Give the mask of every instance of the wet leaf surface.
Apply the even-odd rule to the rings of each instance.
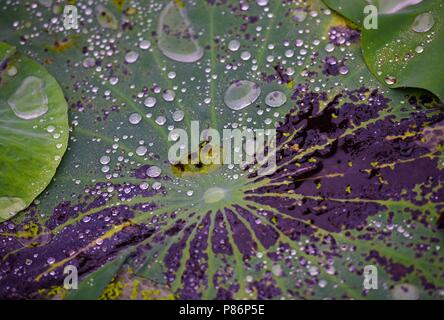
[[[380,84],[367,69],[361,54],[360,33],[318,1],[285,2],[260,0],[256,2],[207,1],[185,2],[129,1],[120,8],[112,2],[90,3],[78,0],[80,30],[62,31],[61,8],[19,4],[2,4],[0,38],[13,44],[46,66],[62,85],[69,104],[71,135],[69,149],[55,179],[38,202],[12,220],[0,225],[0,296],[6,298],[58,296],[63,285],[63,266],[76,265],[82,280],[102,271],[131,250],[124,267],[168,290],[177,298],[240,299],[363,298],[443,298],[443,235],[437,222],[443,210],[443,105],[423,92],[392,90]],[[191,129],[191,121],[199,121],[200,128],[277,128],[277,169],[272,175],[258,176],[258,166],[243,168],[236,165],[170,165],[167,154],[174,142],[167,139],[171,128]],[[379,290],[363,289],[363,268],[374,264],[379,270]],[[102,297],[113,298],[120,295],[105,294],[119,283],[108,277]],[[142,297],[133,279],[129,285],[136,288],[133,298]]]
[[[61,89],[56,81],[41,65],[17,52],[15,48],[5,43],[0,43],[0,207],[0,222],[7,220],[30,205],[33,200],[45,189],[52,179],[66,149],[68,138],[68,126],[67,105]]]
[[[383,83],[393,88],[413,87],[429,90],[444,101],[444,90],[441,84],[444,80],[444,66],[441,61],[441,53],[444,47],[444,41],[442,36],[444,28],[444,6],[442,1],[436,0],[429,1],[411,0],[373,1],[379,7],[378,24],[377,29],[367,29],[362,26],[365,16],[364,7],[370,3],[366,1],[338,1],[324,0],[326,4],[361,27],[362,31],[362,46],[364,58],[372,73]]]

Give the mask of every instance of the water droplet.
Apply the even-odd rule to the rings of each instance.
[[[152,186],[153,190],[159,190],[161,187],[162,186],[160,182],[156,181],[157,182],[154,182]]]
[[[186,192],[187,196],[191,196],[190,197],[194,194],[194,191],[193,190],[189,190]]]
[[[138,124],[142,120],[142,116],[141,115],[137,113],[134,113],[129,116],[129,122],[134,125]]]
[[[147,190],[149,188],[149,184],[146,182],[142,182],[139,186],[140,189],[143,190]]]
[[[102,5],[98,5],[96,8],[96,17],[99,23],[102,27],[111,29],[115,30],[118,29],[119,25],[118,26],[118,21],[111,11],[110,11]]]
[[[385,14],[390,14],[398,12],[407,7],[418,4],[422,2],[422,0],[398,0],[394,1],[377,1],[379,12]],[[372,1],[368,0],[369,4]]]
[[[159,18],[157,31],[159,35],[158,46],[159,50],[167,57],[173,60],[186,63],[192,63],[197,61],[202,58],[204,51],[197,41],[185,8],[180,7],[180,5],[174,1],[170,1],[162,11]]]
[[[54,257],[50,257],[47,259],[47,263],[50,265],[51,265],[55,263],[55,258]]]
[[[295,10],[293,14],[293,20],[297,22],[302,22],[306,19],[307,15],[307,12],[303,9],[299,8]]]
[[[119,81],[120,80],[116,77],[115,76],[111,77],[109,81],[111,85],[116,85]]]
[[[391,76],[387,76],[385,79],[386,84],[390,85],[394,85],[397,81],[397,79],[395,77]]]
[[[220,201],[226,197],[227,197],[228,193],[228,191],[222,188],[218,187],[211,187],[204,192],[203,198],[206,203],[215,203]]]
[[[349,73],[349,71],[348,67],[344,65],[345,66],[341,66],[338,71],[340,71],[338,72],[342,75],[345,75]]]
[[[267,5],[269,0],[256,0],[257,5],[260,6],[265,6]]]
[[[285,57],[290,58],[294,56],[294,50],[289,49],[285,51]]]
[[[151,108],[155,106],[157,101],[158,100],[154,97],[147,97],[144,102],[144,105],[149,108]]]
[[[325,47],[325,51],[330,53],[334,51],[335,47],[334,44],[330,43],[328,43]]]
[[[393,289],[391,291],[391,295],[394,300],[415,300],[419,299],[420,293],[419,294],[419,289],[414,285],[406,283],[407,284],[399,284],[395,285]]]
[[[173,113],[172,117],[174,121],[179,122],[183,120],[184,116],[184,112],[181,110],[177,110]]]
[[[148,149],[144,146],[139,146],[138,148],[137,146],[136,153],[136,154],[140,156],[144,156],[146,154],[147,150]]]
[[[155,178],[161,175],[161,169],[159,167],[155,166],[152,166],[147,169],[146,173],[148,177]]]
[[[9,197],[5,196],[7,197],[0,197],[0,218],[5,220],[10,218],[27,207],[25,203],[21,198],[15,197]]]
[[[175,97],[175,92],[173,90],[169,89],[165,90],[164,89],[162,96],[163,99],[168,102],[174,101]]]
[[[286,96],[283,92],[277,91],[273,91],[269,93],[268,93],[265,99],[266,106],[267,105],[271,107],[279,107],[283,105],[287,101],[287,97]]]
[[[272,267],[272,271],[274,275],[278,276],[282,276],[283,273],[282,268],[280,265],[273,265]]]
[[[143,50],[148,50],[151,46],[151,42],[147,40],[142,40],[139,45],[139,48]]]
[[[99,162],[103,165],[106,165],[110,163],[110,157],[105,155],[106,156],[102,156],[99,161],[101,161]]]
[[[422,53],[423,53],[424,49],[422,46],[418,46],[415,48],[415,52],[419,54]]]
[[[162,126],[163,125],[166,123],[166,117],[164,116],[158,116],[155,121],[157,124]]]
[[[412,30],[419,33],[423,33],[428,31],[431,30],[435,23],[433,15],[429,12],[427,12],[417,16],[412,25]]]
[[[134,51],[129,51],[125,56],[125,62],[129,64],[135,63],[138,59],[139,55],[138,53]]]
[[[8,76],[13,77],[18,73],[18,71],[16,67],[15,66],[11,66],[7,68],[7,72]]]
[[[228,49],[231,51],[235,52],[236,51],[240,48],[240,42],[237,40],[231,40],[228,45]]]
[[[240,56],[242,60],[247,61],[251,58],[251,53],[247,51],[243,51]]]
[[[17,117],[26,120],[30,120],[35,119],[47,113],[48,109],[48,98],[44,90],[45,88],[45,82],[41,79],[34,76],[26,77],[15,92],[8,100],[9,105]]]
[[[241,110],[255,102],[259,96],[261,92],[260,87],[256,83],[246,80],[238,80],[229,86],[225,93],[224,98],[225,103],[230,109],[235,110]]]
[[[84,59],[82,65],[86,68],[91,68],[95,66],[96,62],[96,60],[95,59],[91,57],[88,57]]]
[[[176,72],[173,71],[168,73],[168,78],[171,79],[175,79],[176,77]]]

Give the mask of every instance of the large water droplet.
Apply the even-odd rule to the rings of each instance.
[[[417,16],[412,25],[412,30],[419,33],[423,33],[428,31],[431,30],[435,23],[433,15],[429,12],[425,13],[424,13]]]
[[[129,64],[135,63],[138,59],[139,55],[138,53],[134,51],[129,51],[125,56],[125,62]]]
[[[159,167],[155,166],[152,166],[147,169],[146,173],[148,177],[155,178],[161,175],[161,169]]]
[[[295,10],[293,14],[293,20],[297,22],[302,22],[306,19],[307,15],[307,13],[304,9],[300,8],[299,8]]]
[[[394,77],[392,76],[388,76],[385,78],[385,82],[389,85],[394,85],[397,81],[398,80]]]
[[[167,89],[163,91],[162,96],[163,99],[168,102],[174,101],[175,97],[175,93],[174,91],[170,89]]]
[[[234,52],[238,50],[240,47],[240,42],[237,40],[231,40],[228,45],[229,50]]]
[[[279,107],[283,105],[287,101],[287,97],[286,96],[283,92],[278,91],[275,91],[268,93],[265,99],[266,106],[267,105],[271,107]]]
[[[228,191],[219,187],[211,187],[204,192],[203,198],[206,203],[215,203],[220,201],[226,197],[227,197],[228,193]]]
[[[44,90],[45,88],[45,82],[41,79],[34,76],[29,76],[23,80],[20,86],[8,100],[9,105],[17,117],[27,120],[31,120],[39,117],[45,114],[48,110],[48,99]]]
[[[420,294],[418,289],[415,285],[409,284],[405,283],[407,284],[399,284],[395,285],[393,289],[391,291],[391,295],[394,300],[415,300],[419,299]]]
[[[422,0],[403,0],[389,1],[386,0],[382,1],[376,1],[376,3],[378,7],[380,13],[386,14],[390,14],[398,12],[407,7],[418,4],[422,2]],[[375,0],[367,0],[367,2],[371,4],[375,4]]]
[[[144,105],[149,108],[151,108],[155,106],[157,101],[158,100],[154,97],[147,97],[144,101]]]
[[[22,210],[26,208],[26,204],[25,203],[21,198],[13,197],[0,197],[0,219],[4,219],[5,220],[10,218]]]
[[[172,117],[174,121],[179,122],[183,120],[184,116],[184,112],[181,110],[177,110],[173,113]]]
[[[134,113],[129,116],[129,122],[134,125],[138,124],[142,120],[142,116],[141,115],[137,113]]]
[[[241,110],[255,102],[259,96],[261,92],[260,87],[256,83],[246,80],[239,80],[230,85],[226,91],[224,97],[224,102],[230,109],[235,110]]]
[[[185,8],[182,8],[180,4],[173,1],[166,5],[160,14],[157,31],[159,35],[158,42],[158,47],[164,55],[173,60],[186,63],[192,63],[197,61],[202,58],[204,52],[203,48],[199,45],[190,22],[187,16]]]
[[[102,5],[98,5],[96,8],[96,17],[99,23],[102,27],[111,29],[115,30],[118,29],[118,21],[111,11],[110,11],[105,7]]]

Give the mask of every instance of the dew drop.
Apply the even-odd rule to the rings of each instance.
[[[345,75],[349,73],[349,70],[347,66],[341,66],[338,71],[339,71],[339,72],[341,75]]]
[[[242,60],[247,61],[251,58],[251,53],[247,51],[243,51],[240,56]]]
[[[295,10],[293,14],[293,20],[296,22],[302,22],[306,19],[307,15],[307,12],[304,10],[300,8],[299,8]]]
[[[195,62],[202,58],[204,51],[197,41],[185,8],[180,7],[180,5],[174,1],[167,4],[160,14],[158,24],[157,33],[159,34],[158,47],[163,54],[167,57],[178,62],[191,63]]]
[[[142,120],[142,116],[141,115],[137,113],[134,113],[129,116],[129,122],[134,125],[137,125]]]
[[[228,49],[231,51],[235,52],[236,51],[240,48],[240,42],[237,40],[231,40],[228,45]]]
[[[161,126],[165,124],[166,122],[166,117],[164,116],[158,116],[155,121],[157,124]]]
[[[140,189],[143,190],[147,190],[149,188],[149,184],[146,182],[142,182],[139,186]]]
[[[139,45],[139,48],[143,50],[148,50],[151,46],[151,42],[147,40],[142,40]]]
[[[286,96],[283,92],[277,91],[273,91],[269,93],[268,93],[265,99],[266,106],[267,105],[271,107],[279,107],[283,105],[287,101],[287,97]]]
[[[256,0],[257,5],[260,6],[265,6],[267,5],[269,0]]]
[[[54,257],[50,257],[47,259],[47,263],[50,265],[51,265],[55,263],[55,258]]]
[[[385,79],[386,84],[389,85],[394,85],[397,81],[397,79],[395,77],[391,76],[387,76]]]
[[[35,119],[47,113],[48,109],[48,98],[44,90],[45,88],[45,82],[41,79],[34,76],[26,77],[15,92],[8,100],[9,105],[17,117],[26,120],[30,120]]]
[[[155,106],[157,101],[158,100],[154,97],[147,97],[144,101],[144,105],[149,108],[151,108]]]
[[[176,77],[176,72],[173,71],[168,73],[168,78],[171,79],[175,79]]]
[[[161,169],[159,167],[155,166],[150,166],[146,171],[147,176],[152,178],[156,178],[156,177],[160,176],[161,172]]]
[[[111,85],[116,85],[119,81],[119,79],[118,78],[113,76],[114,77],[111,77],[109,81]]]
[[[409,284],[398,284],[394,286],[394,287],[391,291],[391,295],[394,300],[415,300],[419,299],[419,294],[420,296],[419,290],[415,285]]]
[[[330,53],[334,51],[335,47],[334,44],[330,43],[328,43],[325,47],[325,51]]]
[[[152,188],[155,190],[159,190],[161,187],[162,186],[161,183],[156,181],[156,182],[153,183]]]
[[[101,161],[99,162],[103,165],[106,165],[110,163],[110,157],[105,155],[106,156],[102,156],[99,161]]]
[[[138,53],[134,51],[129,51],[125,56],[125,62],[129,64],[135,63],[138,59],[139,58],[139,54]]]
[[[431,30],[435,23],[433,15],[429,12],[427,12],[417,16],[412,25],[412,30],[419,33],[423,33],[428,31]]]
[[[102,5],[98,5],[96,8],[96,17],[99,23],[102,27],[115,30],[118,29],[118,21],[111,11],[106,8]]]
[[[423,53],[424,49],[422,46],[418,46],[415,48],[415,52],[419,54],[422,53]]]
[[[168,89],[164,91],[163,92],[162,97],[165,101],[169,102],[174,101],[175,97],[175,92],[173,90],[169,89]]]
[[[15,197],[11,197],[5,196],[7,197],[0,197],[0,219],[4,219],[5,220],[10,218],[27,207],[25,203],[21,198]]]
[[[18,71],[16,67],[14,66],[9,66],[11,67],[7,68],[7,72],[8,76],[13,77],[18,73]]]
[[[173,113],[172,117],[174,121],[179,122],[183,120],[184,116],[184,112],[181,110],[177,110]]]
[[[96,61],[95,58],[89,57],[88,57],[84,59],[82,65],[83,63],[84,68],[91,68],[95,66],[96,65]]]
[[[136,153],[139,156],[144,156],[146,154],[147,150],[148,149],[144,146],[139,146],[138,148],[137,146]]]
[[[222,188],[218,187],[211,187],[204,192],[203,198],[206,203],[214,203],[218,202],[227,197],[228,193],[228,191]]]
[[[235,110],[241,110],[255,102],[259,96],[261,92],[260,87],[256,83],[246,80],[238,80],[229,86],[225,93],[224,98],[225,103],[230,109]]]

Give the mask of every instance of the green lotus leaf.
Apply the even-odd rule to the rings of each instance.
[[[60,87],[55,79],[40,65],[31,59],[15,51],[15,48],[4,43],[0,43],[0,59],[1,63],[0,76],[0,221],[7,220],[30,205],[33,200],[43,191],[52,179],[66,149],[68,137],[67,105]]]
[[[361,32],[321,1],[224,0],[168,1],[76,1],[78,28],[70,28],[61,2],[44,0],[29,5],[26,1],[5,1],[0,7],[0,38],[44,65],[63,87],[68,102],[71,128],[69,148],[53,180],[36,204],[0,226],[0,299],[48,299],[62,296],[66,266],[79,273],[79,292],[69,292],[67,298],[159,297],[144,290],[162,288],[161,296],[187,299],[442,299],[444,294],[444,242],[442,214],[444,207],[444,106],[429,92],[417,89],[392,89],[379,81],[367,67],[362,52]],[[256,157],[243,165],[232,161],[208,161],[209,149],[213,157],[228,152]],[[240,146],[215,143],[230,140],[238,132],[258,134]],[[377,282],[367,283],[368,270],[377,270]],[[123,269],[128,274],[125,289],[119,279]],[[262,138],[268,143],[250,152]],[[10,89],[5,104],[19,86]],[[36,127],[47,128],[48,123],[35,122]],[[139,278],[145,280],[145,289],[138,285]],[[262,160],[272,160],[269,167],[265,168]],[[40,87],[35,79],[29,85]],[[180,138],[185,131],[190,139]]]
[[[444,40],[442,36],[444,28],[444,5],[440,0],[420,1],[393,0],[387,1],[347,1],[323,0],[326,4],[358,25],[362,32],[362,49],[365,60],[373,75],[386,85],[392,88],[410,87],[419,88],[431,91],[443,101],[444,97],[444,88],[442,84],[444,80],[444,66],[441,55],[444,48]],[[370,2],[378,7],[378,21],[376,29],[363,27],[363,23],[365,16],[364,9]]]

